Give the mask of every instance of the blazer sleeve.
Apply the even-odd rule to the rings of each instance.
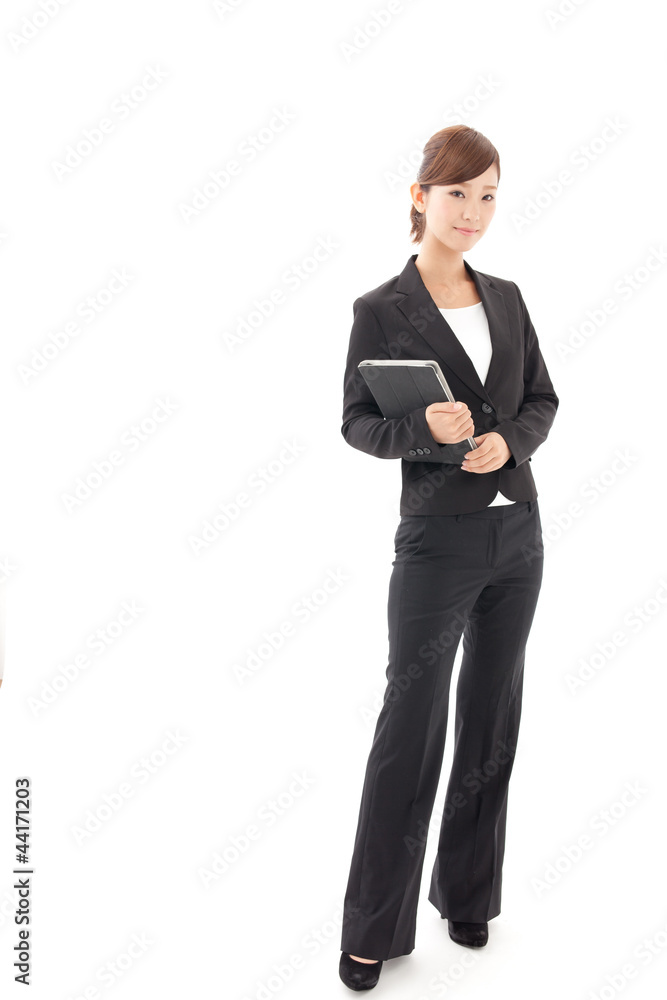
[[[404,459],[408,461],[461,464],[464,454],[470,450],[466,440],[455,444],[440,444],[433,438],[425,416],[426,406],[420,407],[404,417],[385,419],[357,366],[364,359],[385,359],[391,356],[382,328],[370,306],[361,296],[353,302],[353,321],[344,376],[342,425],[341,432],[347,443],[357,449],[382,459]]]
[[[540,350],[537,336],[519,288],[513,283],[517,292],[523,324],[524,352],[524,397],[516,417],[502,421],[490,430],[500,434],[506,441],[512,454],[502,468],[515,468],[527,460],[545,440],[554,421],[559,402]]]

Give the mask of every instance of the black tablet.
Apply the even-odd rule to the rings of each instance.
[[[357,366],[373,395],[384,417],[388,419],[406,417],[410,412],[435,402],[456,402],[438,362],[438,360],[364,360]],[[469,437],[467,441],[472,450],[478,447],[473,438]]]

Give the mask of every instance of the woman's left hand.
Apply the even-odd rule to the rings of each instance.
[[[511,451],[504,438],[496,432],[489,432],[473,438],[478,448],[465,453],[462,469],[472,472],[486,473],[501,468],[511,456]]]

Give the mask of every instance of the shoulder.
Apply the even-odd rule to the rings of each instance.
[[[503,294],[516,295],[519,290],[517,284],[513,281],[509,279],[487,273],[476,269],[476,274],[485,280]]]
[[[518,310],[518,314],[524,321],[527,313],[527,308],[518,284],[510,279],[476,270],[477,277],[489,288],[501,294],[505,301],[506,306],[513,308]]]
[[[376,313],[380,312],[386,307],[387,303],[394,300],[396,296],[397,287],[400,275],[396,275],[377,286],[359,295],[355,303],[355,305],[360,301]]]

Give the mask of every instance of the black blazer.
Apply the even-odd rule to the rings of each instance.
[[[529,314],[516,283],[475,270],[464,259],[464,265],[474,281],[488,320],[493,351],[486,380],[482,384],[468,355],[435,304],[416,266],[414,253],[401,273],[354,300],[354,316],[345,368],[342,434],[349,445],[380,459],[401,459],[402,483],[400,514],[451,514],[472,512],[488,506],[499,489],[510,500],[532,500],[538,496],[530,465],[531,456],[545,440],[553,422],[559,402],[548,373]],[[357,367],[363,359],[437,359],[456,399],[465,402],[471,411],[475,436],[493,430],[502,435],[511,451],[510,459],[498,470],[487,473],[473,473],[461,469],[462,456],[470,450],[466,441],[441,446],[433,437],[425,417],[425,405],[403,418],[385,419]]]

